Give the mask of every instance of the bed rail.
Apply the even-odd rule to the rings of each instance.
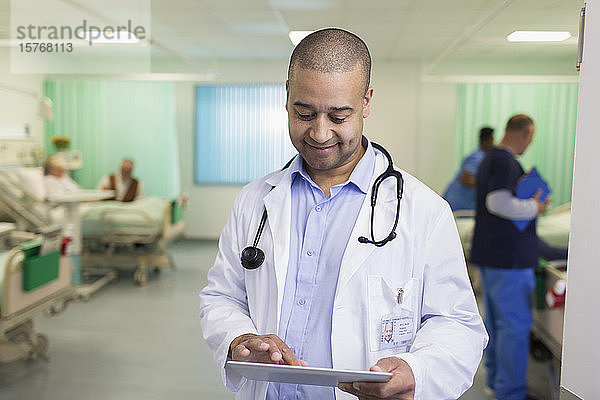
[[[3,204],[2,206],[10,216],[16,220],[19,225],[23,225],[21,221],[25,221],[30,226],[18,226],[22,229],[29,228],[39,228],[50,224],[50,218],[48,213],[40,213],[36,208],[37,205],[41,205],[47,209],[49,209],[48,205],[34,197],[25,186],[20,183],[15,177],[8,173],[0,170],[0,198]]]

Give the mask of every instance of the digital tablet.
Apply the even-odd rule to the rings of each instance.
[[[357,381],[376,382],[388,382],[391,378],[393,373],[349,370],[339,370],[327,368],[321,368],[249,362],[235,361],[227,361],[226,367],[251,380],[287,383],[310,385],[335,387],[341,382],[353,382]]]

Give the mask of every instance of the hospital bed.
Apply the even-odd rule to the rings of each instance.
[[[568,248],[570,225],[570,203],[566,203],[549,211],[544,215],[538,218],[536,231],[538,236],[545,242],[553,247],[562,248]],[[474,210],[460,210],[454,212],[455,220],[465,254],[468,258],[469,256],[475,222]]]
[[[82,203],[79,208],[81,243],[81,260],[82,274],[92,276],[101,273],[110,279],[106,268],[121,267],[135,267],[134,280],[138,285],[148,282],[148,272],[150,268],[159,269],[166,266],[175,266],[165,247],[171,242],[182,237],[185,232],[185,224],[182,217],[183,206],[181,201],[172,201],[155,197],[148,197],[129,203],[124,203],[111,201],[90,203]],[[48,202],[44,187],[42,171],[37,168],[19,168],[19,169],[0,171],[0,203],[17,224],[24,229],[35,231],[61,217],[60,208]],[[83,293],[82,297],[87,298],[97,287]]]
[[[133,280],[140,285],[148,282],[148,272],[151,268],[159,270],[166,266],[174,267],[173,261],[166,249],[167,244],[185,235],[185,224],[182,217],[183,209],[182,202],[153,197],[148,197],[129,203],[111,201],[88,203],[82,203],[79,207],[81,242],[81,260],[82,274],[93,275],[113,267],[136,267]],[[61,218],[60,208],[48,202],[45,194],[42,171],[38,168],[16,168],[18,169],[0,171],[0,204],[21,229],[36,231]],[[90,291],[86,291],[82,297],[88,297]]]
[[[43,173],[41,168],[11,168],[13,169],[0,170],[0,206],[3,216],[5,215],[16,223],[18,229],[25,231],[34,231],[41,227],[47,226],[51,224],[50,207],[45,198],[45,188],[43,178]]]
[[[167,266],[175,269],[175,264],[166,249],[168,244],[183,237],[185,233],[185,226],[182,216],[182,203],[156,197],[148,197],[127,203],[109,201],[95,204],[86,207],[82,212],[82,235],[83,239],[82,262],[82,267],[90,269],[101,267],[128,267],[135,266],[134,281],[141,286],[148,281],[148,273],[150,268],[157,270]]]
[[[545,347],[553,357],[559,360],[561,359],[564,316],[564,304],[556,308],[549,309],[546,305],[545,300],[545,295],[550,288],[559,280],[567,281],[567,274],[566,261],[553,261],[539,266],[536,270],[536,292],[533,311],[533,318],[532,333]],[[536,349],[534,345],[532,352],[536,355]]]
[[[0,362],[8,362],[23,358],[46,358],[48,340],[45,335],[33,332],[33,317],[43,312],[48,312],[53,315],[63,310],[68,302],[73,299],[74,289],[71,283],[71,266],[69,257],[60,257],[60,250],[53,250],[41,256],[39,252],[44,240],[39,235],[17,231],[14,224],[0,223]]]

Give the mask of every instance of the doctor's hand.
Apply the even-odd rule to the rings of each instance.
[[[244,361],[266,363],[282,364],[298,366],[308,366],[307,362],[297,359],[291,349],[276,335],[272,334],[267,335],[245,334],[235,338],[230,345],[230,356],[233,361]]]
[[[387,382],[382,383],[364,382],[341,383],[337,386],[342,390],[357,396],[361,400],[387,399],[394,400],[410,400],[414,399],[414,391],[415,385],[414,376],[410,367],[404,360],[395,357],[381,358],[370,370],[378,372],[391,372],[394,376]]]

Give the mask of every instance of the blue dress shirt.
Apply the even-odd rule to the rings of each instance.
[[[291,349],[298,358],[306,361],[313,367],[332,367],[332,357],[331,340],[333,305],[342,258],[374,173],[375,153],[369,142],[365,153],[346,182],[332,187],[328,196],[312,181],[304,167],[302,158],[298,156],[291,166],[291,219],[290,252],[278,330],[278,335]],[[335,399],[334,388],[304,385],[269,383],[266,400],[319,399]]]

